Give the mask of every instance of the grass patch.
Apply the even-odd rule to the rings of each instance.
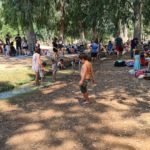
[[[19,86],[30,82],[34,80],[34,74],[32,70],[30,68],[26,67],[10,68],[0,67],[0,73],[1,71],[0,78],[0,92],[8,91],[14,88]]]

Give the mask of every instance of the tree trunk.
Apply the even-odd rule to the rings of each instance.
[[[80,37],[82,41],[85,41],[85,32],[83,26],[82,21],[79,21],[79,25],[80,27],[79,31],[80,33]]]
[[[98,38],[96,30],[96,27],[93,27],[92,32],[93,30],[93,40],[96,40]]]
[[[120,35],[120,37],[124,38],[122,37],[124,37],[123,30],[123,26],[121,20],[119,18],[118,25],[118,31]]]
[[[64,42],[64,32],[65,26],[64,28],[65,24],[64,26],[65,22],[64,24],[65,19],[64,21],[65,17],[65,13],[64,6],[64,1],[62,0],[60,4],[61,17],[60,24],[60,37]]]
[[[124,24],[123,27],[123,37],[122,37],[125,43],[128,39],[128,28],[126,24]]]
[[[29,27],[25,29],[26,33],[26,36],[28,44],[28,48],[32,53],[34,50],[34,49],[36,41],[36,36],[34,30],[32,22]]]
[[[136,0],[134,3],[134,37],[138,38],[139,40],[140,42],[141,40],[141,20],[142,6],[141,0]]]

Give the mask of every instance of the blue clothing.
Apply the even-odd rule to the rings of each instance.
[[[135,71],[140,70],[141,67],[140,62],[140,55],[135,55],[134,58],[135,60],[134,65],[134,69]]]
[[[108,47],[108,51],[112,51],[113,47],[113,44],[111,43],[109,43],[107,49]]]
[[[97,53],[98,52],[98,48],[99,48],[98,44],[94,43],[93,42],[91,46],[92,50],[92,53]]]

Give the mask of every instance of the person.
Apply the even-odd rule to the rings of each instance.
[[[5,43],[8,45],[10,45],[10,38],[9,33],[8,33],[5,38]]]
[[[62,60],[61,58],[57,65],[60,70],[61,70],[65,69],[64,62],[63,58]]]
[[[56,77],[57,69],[57,62],[54,60],[52,60],[52,71],[53,81],[56,81]]]
[[[97,59],[97,57],[99,46],[97,43],[99,42],[96,41],[92,43],[91,46],[91,54],[92,60],[94,63]]]
[[[16,56],[16,50],[14,46],[14,44],[15,43],[11,42],[10,47],[10,56]]]
[[[95,83],[93,70],[92,65],[89,61],[88,58],[89,57],[85,54],[80,54],[79,58],[82,64],[83,64],[81,70],[81,78],[79,84],[81,92],[83,95],[84,99],[83,103],[86,104],[90,103],[89,97],[88,95],[87,86],[89,81],[92,80],[93,83]]]
[[[37,87],[39,84],[39,70],[41,65],[41,61],[40,57],[39,50],[38,48],[35,48],[35,52],[32,58],[32,69],[35,73],[35,83]]]
[[[55,53],[55,57],[57,60],[58,56],[58,49],[57,38],[55,37],[52,43],[53,47],[53,52]]]
[[[3,54],[3,42],[0,38],[0,54]]]
[[[29,55],[28,50],[28,45],[27,41],[25,37],[23,37],[22,44],[23,51],[25,55],[25,56]]]
[[[39,74],[41,79],[41,83],[43,83],[45,72],[45,68],[47,64],[45,63],[47,62],[42,62],[41,66],[39,68]]]
[[[135,50],[134,61],[134,70],[136,71],[140,70],[141,67],[140,62],[140,55],[139,50]]]
[[[121,38],[119,33],[118,32],[116,39],[115,40],[115,44],[117,55],[118,56],[120,56],[122,54],[123,48],[123,42],[122,38]]]
[[[138,38],[133,38],[131,41],[131,45],[130,56],[132,60],[134,56],[134,48],[135,50],[138,45]]]
[[[145,56],[143,51],[140,55],[140,60],[141,66],[147,66],[148,64],[149,63],[145,60]]]
[[[4,45],[4,55],[7,57],[9,57],[10,51],[10,45],[8,43]]]
[[[113,53],[113,45],[111,41],[109,41],[108,44],[107,48],[109,55]]]
[[[22,47],[21,46],[22,40],[19,34],[15,37],[16,44],[16,48],[18,55],[21,55],[22,53]]]

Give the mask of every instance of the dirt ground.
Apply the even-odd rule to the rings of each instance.
[[[94,102],[90,105],[80,106],[78,102],[81,98],[81,97],[78,85],[79,75],[70,75],[60,81],[57,82],[52,86],[36,91],[36,92],[13,98],[7,101],[0,101],[0,150],[150,150],[150,85],[149,81],[135,79],[135,78],[128,75],[128,68],[114,68],[112,65],[113,60],[108,60],[100,64],[95,64],[94,69],[96,76],[97,86],[90,85],[89,88],[91,99]]]

